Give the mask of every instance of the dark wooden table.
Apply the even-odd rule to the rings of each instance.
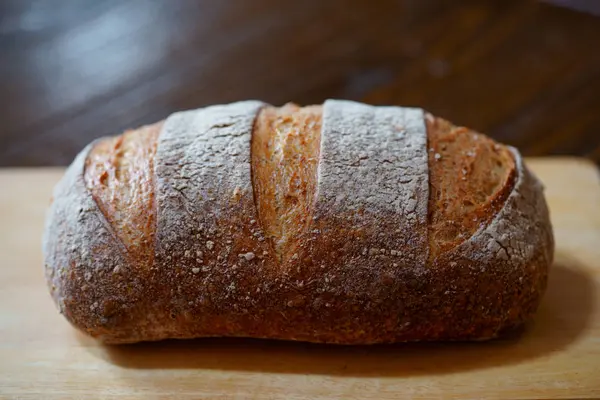
[[[583,155],[600,162],[600,17],[532,1],[318,0],[287,1],[277,0],[88,0],[0,0],[0,165],[67,165],[81,148],[92,139],[162,119],[175,110],[256,97],[279,105],[285,102],[318,103],[329,97],[361,100],[369,103],[419,106],[521,148],[526,155],[564,154]]]

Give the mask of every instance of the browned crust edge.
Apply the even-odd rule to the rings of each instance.
[[[145,286],[143,280],[129,269],[130,264],[125,247],[117,238],[86,187],[83,177],[85,159],[90,150],[97,142],[93,142],[78,155],[54,190],[53,201],[48,212],[43,240],[43,250],[45,262],[45,273],[50,292],[60,311],[76,327],[95,337],[109,336],[130,322],[133,309],[139,305],[138,300],[142,298]]]

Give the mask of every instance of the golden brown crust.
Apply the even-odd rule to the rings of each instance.
[[[497,143],[484,135],[475,132],[467,128],[455,126],[443,119],[427,114],[426,119],[428,137],[429,179],[430,188],[429,199],[429,226],[430,258],[450,250],[466,240],[482,227],[487,225],[503,206],[514,185],[516,176],[515,162],[511,153],[506,146]]]
[[[310,222],[317,183],[317,167],[318,169],[322,106],[299,107],[293,104],[288,104],[280,108],[265,107],[260,111],[255,124],[252,141],[252,173],[254,194],[260,220],[266,238],[273,247],[277,258],[283,262],[296,251],[297,241]]]
[[[154,254],[155,217],[154,196],[154,159],[158,134],[162,126],[162,122],[125,132],[121,135],[102,139],[91,150],[86,159],[84,177],[86,186],[105,217],[132,257],[139,263],[151,266]]]

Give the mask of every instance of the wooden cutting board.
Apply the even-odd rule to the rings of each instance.
[[[520,337],[490,342],[443,344],[421,344],[363,347],[345,347],[252,340],[211,339],[110,347],[103,346],[75,331],[57,312],[47,292],[42,272],[40,241],[44,214],[52,187],[63,172],[57,169],[0,170],[0,398],[62,399],[89,398],[160,398],[347,399],[382,399],[448,397],[469,398],[563,398],[600,397],[600,190],[598,170],[583,159],[529,159],[530,166],[546,184],[557,244],[556,261],[552,269],[548,291],[536,319]]]

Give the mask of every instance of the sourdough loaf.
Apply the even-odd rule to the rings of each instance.
[[[291,104],[278,108],[254,100],[173,114],[166,121],[93,142],[79,154],[55,189],[44,236],[45,271],[52,296],[65,317],[78,328],[108,343],[214,336],[239,336],[350,344],[382,343],[419,340],[463,340],[492,338],[521,325],[533,316],[544,291],[553,253],[553,237],[541,184],[528,170],[516,150],[414,108],[374,107],[353,102],[329,100],[322,106],[299,107]]]

